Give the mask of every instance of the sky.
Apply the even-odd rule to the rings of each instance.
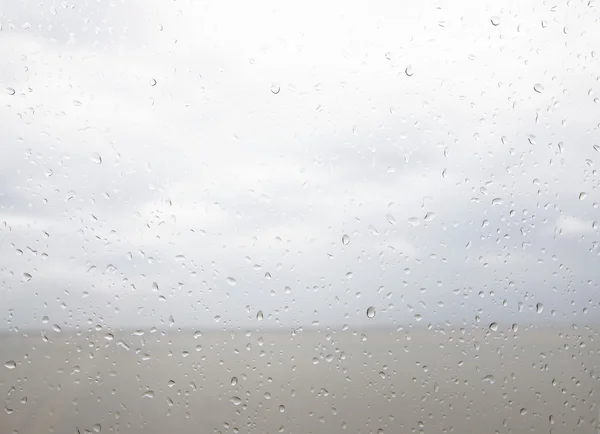
[[[600,319],[600,220],[597,165],[600,161],[600,17],[596,1],[545,2],[441,1],[305,2],[112,1],[4,2],[0,15],[0,138],[3,144],[0,169],[0,329],[183,328],[283,328],[445,325],[592,324]]]

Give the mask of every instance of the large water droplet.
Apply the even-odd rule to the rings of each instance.
[[[7,89],[6,87],[7,94],[13,96],[11,95],[15,95],[16,92],[14,88],[8,87]]]
[[[579,200],[583,200],[587,198],[587,193],[585,192],[581,192],[579,195]]]
[[[237,377],[233,376],[235,377],[232,377],[230,382],[231,386],[236,386],[238,382],[238,381]]]
[[[8,369],[12,369],[16,368],[16,362],[14,360],[10,360],[10,361],[5,362],[4,366]]]
[[[235,405],[237,406],[241,404],[242,400],[237,396],[233,396],[231,399],[231,402]]]
[[[376,311],[375,307],[372,306],[368,307],[368,308],[366,313],[368,318],[374,318],[375,314],[376,316]]]
[[[536,306],[536,312],[538,313],[542,313],[544,307],[542,303],[537,303]]]
[[[498,324],[496,322],[492,322],[494,323],[491,323],[489,327],[490,329],[490,330],[494,331],[494,332],[498,330]]]
[[[348,245],[350,241],[350,237],[346,234],[345,233],[342,237],[342,244],[344,245]]]

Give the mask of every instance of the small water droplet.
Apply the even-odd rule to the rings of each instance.
[[[485,382],[489,382],[490,384],[494,384],[495,380],[495,377],[493,375],[489,374],[483,378],[484,383]]]
[[[368,318],[374,318],[376,314],[376,310],[375,307],[372,306],[368,307],[368,308],[366,313]]]
[[[542,84],[536,83],[533,87],[534,91],[538,93],[542,93],[544,90],[544,88]]]
[[[142,398],[146,398],[150,399],[154,398],[154,391],[150,390],[147,390],[147,391],[143,393]]]
[[[230,382],[231,386],[236,386],[238,382],[238,381],[237,377],[233,376],[235,377],[232,377]]]
[[[498,330],[498,324],[496,322],[492,322],[494,323],[491,323],[489,327],[490,329],[490,330],[494,331],[494,332]]]
[[[585,192],[581,192],[579,195],[579,200],[583,200],[587,198],[587,193]]]
[[[32,278],[32,275],[26,272],[22,274],[22,282],[25,283],[29,282]]]
[[[429,222],[433,221],[436,215],[432,212],[427,212],[424,218],[425,221]]]
[[[257,313],[256,317],[258,321],[262,321],[264,316],[262,311],[260,309]]]
[[[536,306],[536,312],[538,313],[542,313],[544,308],[543,304],[541,303],[537,303]]]
[[[150,81],[150,85],[153,87],[157,85],[157,80],[153,78]]]
[[[497,26],[500,25],[500,18],[497,16],[492,16],[490,19],[490,21],[493,26]]]
[[[389,214],[386,215],[386,219],[391,225],[395,225],[396,223],[396,221],[393,215]]]
[[[101,155],[97,153],[94,153],[91,157],[91,161],[92,161],[97,164],[101,164],[103,160],[102,159]]]
[[[226,280],[227,283],[231,286],[235,286],[236,284],[237,283],[235,278],[231,277],[227,277]]]
[[[416,217],[410,217],[408,220],[408,224],[415,227],[418,226],[419,226],[420,222],[418,218]]]
[[[97,433],[100,433],[102,429],[101,424],[96,424],[94,425],[93,426],[93,431]]]
[[[282,413],[285,412],[285,408],[284,405],[280,405],[279,407],[279,411]]]
[[[405,69],[405,74],[409,77],[413,76],[414,72],[412,65],[408,65]]]
[[[7,88],[6,89],[6,90],[9,96],[10,95],[15,95],[16,92],[14,88],[9,87]]]
[[[53,330],[56,332],[61,332],[62,330],[60,326],[56,324],[53,325]]]
[[[240,405],[242,401],[238,396],[234,396],[231,398],[231,402],[236,406]]]
[[[276,84],[273,84],[271,87],[271,92],[276,95],[280,93],[280,86]]]
[[[520,415],[526,415],[527,413],[527,409],[525,408],[521,408],[520,413]]]
[[[516,333],[517,332],[519,327],[518,328],[518,324],[515,323],[511,325],[513,326],[511,327],[512,331]]]
[[[350,241],[350,237],[346,234],[345,233],[342,237],[342,244],[344,245],[348,245]]]
[[[16,362],[14,360],[10,360],[10,361],[5,362],[4,366],[8,369],[12,369],[16,368]]]

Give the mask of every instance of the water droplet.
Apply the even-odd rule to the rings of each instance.
[[[150,81],[150,85],[153,87],[157,85],[157,80],[153,78]]]
[[[490,21],[493,26],[497,26],[500,25],[500,18],[496,16],[492,16],[490,19]]]
[[[416,217],[410,217],[408,220],[408,224],[415,227],[418,226],[419,226],[420,222],[418,218]]]
[[[279,408],[279,410],[282,414],[285,410],[285,409],[284,405],[280,405]]]
[[[9,87],[7,88],[6,89],[6,90],[9,96],[10,95],[15,95],[16,92],[14,88]]]
[[[262,321],[264,316],[262,311],[260,311],[262,310],[258,311],[256,317],[258,321]]]
[[[94,425],[93,426],[93,431],[97,433],[100,433],[102,429],[101,424],[96,424]]]
[[[410,77],[413,76],[414,72],[412,65],[408,65],[405,69],[405,74]]]
[[[593,148],[595,151],[600,153],[600,145],[593,145]]]
[[[490,384],[494,384],[495,380],[495,377],[493,375],[489,374],[483,378],[483,382],[489,382]]]
[[[546,20],[541,20],[541,26],[542,28],[546,28],[548,24]]]
[[[273,84],[271,87],[271,92],[276,95],[280,93],[280,86],[276,84]]]
[[[526,415],[527,413],[527,409],[525,408],[521,408],[520,413],[520,415]]]
[[[4,366],[8,369],[12,369],[16,368],[16,362],[14,360],[10,360],[10,361],[5,362]]]
[[[97,153],[94,153],[91,158],[91,162],[92,161],[97,164],[101,164],[103,160],[102,159],[101,155]]]
[[[143,392],[142,398],[146,398],[150,399],[154,398],[154,391],[150,390],[147,390],[144,394]]]
[[[238,382],[238,381],[237,377],[233,376],[235,377],[232,377],[230,382],[231,386],[236,386]]]
[[[542,313],[544,307],[542,303],[537,303],[536,306],[536,312],[538,313]]]
[[[227,283],[232,286],[235,286],[237,282],[235,281],[237,280],[232,277],[227,277],[226,280]]]
[[[368,307],[368,308],[366,313],[368,318],[374,318],[375,314],[376,316],[376,311],[375,307],[372,306]]]
[[[515,323],[511,325],[513,326],[511,327],[512,331],[516,333],[518,330],[518,324]]]
[[[53,325],[53,330],[56,332],[61,332],[62,330],[60,326],[56,324]]]
[[[587,193],[585,192],[581,192],[579,195],[579,200],[583,200],[586,199],[587,195]]]
[[[350,237],[347,235],[345,233],[342,237],[342,244],[344,245],[348,245],[350,241]]]
[[[240,405],[242,401],[238,396],[235,396],[231,398],[231,402],[236,406]]]
[[[544,88],[542,84],[536,83],[533,87],[534,91],[538,93],[542,93],[544,90]]]
[[[29,282],[32,278],[32,275],[26,272],[22,274],[22,282],[25,283]]]
[[[494,323],[491,323],[489,327],[490,329],[490,330],[494,331],[494,332],[498,330],[498,324],[496,322],[492,322]]]
[[[395,225],[396,223],[396,221],[393,215],[389,214],[386,215],[386,219],[391,225]]]
[[[431,212],[427,212],[424,218],[425,221],[429,222],[433,221],[435,217],[435,213]]]

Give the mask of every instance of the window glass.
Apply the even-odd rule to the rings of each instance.
[[[600,225],[598,165],[600,161],[600,17],[597,1],[474,1],[195,1],[186,0],[6,1],[0,14],[0,433],[383,433],[594,433],[600,430]]]

